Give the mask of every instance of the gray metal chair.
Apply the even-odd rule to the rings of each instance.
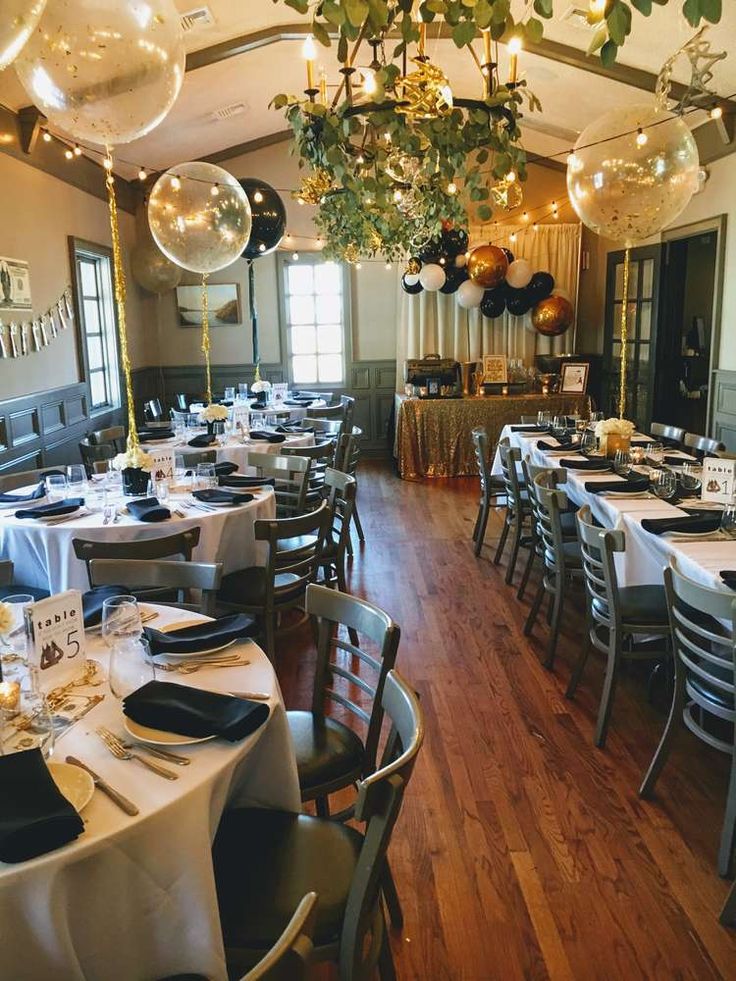
[[[267,560],[265,566],[248,567],[224,576],[219,595],[219,602],[254,615],[259,621],[267,653],[271,661],[275,661],[275,644],[276,618],[286,611],[303,605],[307,586],[315,581],[320,566],[322,545],[329,526],[330,516],[327,502],[323,501],[318,509],[298,517],[256,520],[254,526],[255,540],[267,543]],[[307,544],[290,545],[296,539],[309,539]]]
[[[13,569],[13,562],[10,560],[4,560],[0,559],[0,587],[8,586],[12,583]]]
[[[665,570],[665,585],[675,657],[675,681],[673,697],[667,722],[658,747],[639,791],[641,797],[650,798],[670,752],[674,735],[681,723],[705,743],[731,757],[730,777],[718,857],[718,871],[721,876],[732,876],[734,872],[734,850],[736,846],[736,740],[734,736],[736,720],[736,657],[734,643],[736,636],[736,602],[733,591],[702,586],[681,573],[674,564]],[[719,720],[730,725],[730,735],[723,739],[707,724]]]
[[[7,598],[12,595],[24,594],[30,595],[36,600],[40,600],[50,596],[48,590],[13,582],[13,572],[14,568],[12,560],[0,560],[0,601]]]
[[[302,899],[280,938],[267,954],[240,981],[307,981],[313,950],[312,936],[316,917],[316,906],[318,898],[316,892],[309,892]]]
[[[340,981],[361,981],[373,977],[377,966],[383,979],[395,976],[381,900],[388,846],[424,736],[424,722],[417,696],[395,670],[386,676],[381,705],[393,727],[379,769],[359,781],[354,820],[365,827],[364,834],[339,822],[308,815],[258,809],[234,809],[225,813],[215,840],[213,854],[219,909],[228,964],[231,971],[252,961],[280,935],[300,896],[312,889],[319,895],[314,936],[314,960],[338,962]]]
[[[221,584],[223,563],[198,563],[187,561],[155,560],[128,560],[92,559],[88,566],[91,586],[110,585],[120,585],[139,595],[145,592],[164,590],[177,590],[177,597],[171,601],[159,600],[162,605],[171,605],[183,609],[196,611],[208,616],[215,616],[217,592]],[[187,598],[191,590],[201,591],[201,599],[199,603]]]
[[[536,535],[540,541],[544,568],[536,595],[524,626],[524,634],[530,636],[546,594],[549,598],[549,634],[546,658],[542,664],[552,671],[568,585],[572,581],[582,581],[583,575],[581,554],[579,542],[565,539],[560,516],[567,510],[567,497],[564,491],[555,487],[554,474],[542,472],[535,479],[534,518]]]
[[[732,885],[723,906],[719,917],[719,921],[722,925],[730,927],[736,927],[736,880]]]
[[[95,468],[95,464],[102,463],[107,470],[107,462],[113,459],[116,455],[116,450],[112,443],[105,443],[97,445],[90,443],[89,439],[85,437],[78,443],[81,458],[88,477],[97,472]]]
[[[202,450],[200,451],[187,451],[182,457],[185,467],[189,470],[194,470],[198,464],[215,464],[217,461],[217,455],[216,450]]]
[[[266,453],[248,452],[248,465],[256,469],[259,478],[273,478],[275,482],[276,512],[278,518],[291,518],[303,515],[307,509],[307,496],[309,485],[310,459],[301,455],[277,455]]]
[[[314,431],[315,435],[320,434],[325,434],[331,436],[336,439],[342,433],[342,422],[338,420],[325,419],[312,417],[307,417],[300,420],[299,425],[301,429]]]
[[[685,435],[685,428],[654,422],[649,425],[649,433],[664,444],[672,448],[681,449]]]
[[[364,431],[359,427],[353,425],[348,432],[344,432],[339,438],[335,456],[335,468],[341,470],[356,479],[356,502],[354,510],[354,521],[357,534],[360,542],[365,542],[365,537],[357,506],[357,469],[360,457],[360,441]],[[352,545],[350,551],[352,552]]]
[[[472,535],[475,555],[479,557],[484,541],[487,524],[491,508],[502,507],[506,502],[506,489],[502,479],[495,477],[491,474],[491,467],[495,451],[489,447],[487,432],[483,426],[472,430],[471,436],[473,441],[480,482],[480,489],[481,493],[478,512]]]
[[[312,446],[292,447],[283,447],[280,452],[285,456],[301,456],[307,458],[310,462],[307,480],[307,487],[304,504],[307,510],[312,510],[317,507],[325,497],[325,475],[327,468],[333,466],[335,453],[335,445],[332,440],[319,442]]]
[[[713,438],[685,432],[683,440],[683,445],[685,449],[691,449],[696,457],[702,459],[707,456],[713,456],[719,452],[726,449],[725,444]]]
[[[580,542],[587,603],[588,642],[583,648],[568,685],[566,697],[573,698],[592,647],[606,655],[606,670],[594,740],[596,746],[602,748],[605,744],[620,666],[623,661],[656,659],[668,663],[671,659],[669,640],[669,623],[664,586],[657,584],[619,587],[615,565],[615,555],[625,551],[624,531],[602,528],[594,524],[589,506],[585,505],[577,513],[578,535]]]
[[[340,395],[340,402],[344,409],[343,423],[344,431],[350,433],[353,426],[355,398],[347,395]]]
[[[39,483],[44,477],[50,474],[54,474],[65,475],[66,471],[64,467],[56,468],[44,468],[27,471],[21,471],[0,475],[0,492],[4,493],[12,491],[22,487],[29,487]]]
[[[95,431],[88,434],[88,439],[91,445],[96,446],[107,443],[114,445],[116,453],[124,452],[126,445],[126,434],[125,429],[121,426],[114,426]]]
[[[509,585],[513,579],[520,546],[531,547],[532,539],[530,524],[531,510],[527,492],[522,490],[517,468],[521,458],[520,450],[511,447],[507,440],[500,440],[498,447],[502,470],[502,479],[506,494],[506,512],[501,533],[494,558],[494,564],[499,564],[504,551],[509,534],[511,533],[511,551],[504,581]]]
[[[517,593],[518,600],[523,599],[534,563],[537,557],[543,560],[543,545],[541,537],[537,530],[537,515],[536,511],[538,503],[534,481],[537,476],[543,473],[549,474],[552,486],[556,487],[567,482],[567,471],[563,468],[551,468],[532,464],[528,455],[522,462],[522,470],[531,510],[531,536],[532,540],[529,546],[527,559]],[[575,514],[573,510],[568,510],[559,514],[564,540],[574,540],[578,537],[575,522]]]
[[[191,561],[193,551],[199,542],[201,530],[198,525],[179,533],[160,537],[126,541],[102,541],[73,538],[72,544],[76,557],[85,562],[91,583],[90,562],[96,559],[123,560],[137,560],[146,561],[181,557],[187,562]]]
[[[329,405],[321,407],[308,407],[306,410],[306,418],[310,419],[314,418],[336,420],[344,421],[345,415],[345,406],[341,403],[337,405]]]

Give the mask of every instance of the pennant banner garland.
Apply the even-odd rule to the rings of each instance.
[[[46,312],[30,321],[11,321],[6,325],[0,318],[0,358],[5,359],[22,357],[39,351],[48,346],[59,336],[60,332],[68,330],[74,319],[74,315],[71,297],[71,287],[67,286],[61,296]]]

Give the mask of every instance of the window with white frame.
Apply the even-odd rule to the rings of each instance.
[[[95,413],[120,406],[120,393],[115,315],[114,311],[111,260],[108,253],[75,243],[75,254],[79,307],[81,318],[80,335],[84,350],[84,358],[90,394],[91,412]]]
[[[286,328],[290,366],[290,379],[295,385],[343,384],[345,372],[345,303],[343,270],[337,263],[324,261],[319,255],[286,261],[283,266]]]

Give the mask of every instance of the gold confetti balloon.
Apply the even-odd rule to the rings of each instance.
[[[684,210],[698,186],[699,157],[695,141],[688,127],[682,119],[652,105],[634,105],[612,110],[588,126],[581,134],[567,163],[567,185],[569,198],[576,212],[584,224],[599,235],[630,246],[642,241],[664,229]]]
[[[501,284],[505,278],[509,265],[507,256],[501,248],[493,245],[486,245],[475,248],[471,253],[467,262],[467,268],[470,279],[480,286],[486,289],[493,288]]]
[[[17,74],[29,98],[46,116],[50,125],[81,141],[107,146],[124,144],[147,134],[164,119],[178,96],[184,76],[185,50],[179,15],[172,0],[47,0],[43,16],[15,61]]]
[[[536,304],[532,311],[532,323],[536,330],[544,336],[551,337],[562,335],[572,324],[574,317],[573,307],[569,301],[561,296],[552,295]]]
[[[190,162],[175,166],[160,177],[152,189],[148,205],[148,221],[154,240],[165,256],[183,268],[201,274],[208,274],[227,267],[241,255],[248,241],[251,229],[251,210],[245,191],[234,177],[222,168],[203,162]]]
[[[2,0],[0,12],[0,72],[8,67],[18,55],[36,27],[46,4],[46,0]]]

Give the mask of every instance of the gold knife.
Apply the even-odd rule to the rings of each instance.
[[[66,763],[79,767],[87,772],[92,778],[96,788],[100,789],[107,796],[129,816],[135,816],[139,814],[139,808],[113,788],[102,778],[86,764],[72,756],[66,756]]]

